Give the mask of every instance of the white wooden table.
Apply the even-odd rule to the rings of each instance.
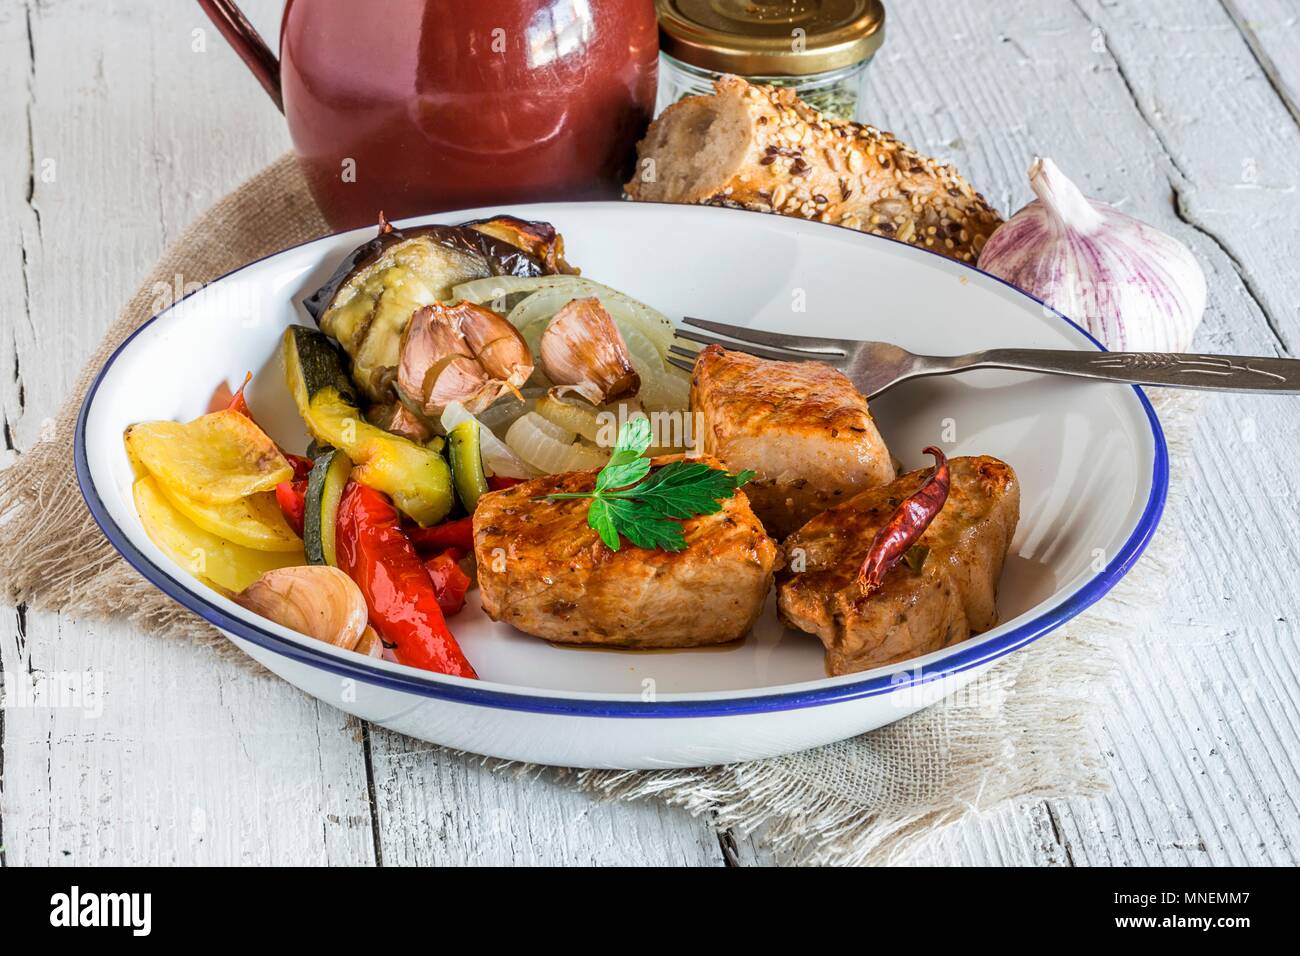
[[[548,781],[504,776],[355,720],[277,681],[255,677],[187,644],[18,608],[0,616],[0,660],[5,671],[97,671],[106,675],[103,715],[11,707],[0,714],[0,858],[6,865],[77,863],[512,863],[743,864],[773,862],[751,842],[654,803],[600,803]],[[1169,230],[1193,246],[1210,280],[1210,303],[1198,348],[1261,354],[1300,355],[1300,5],[1293,0],[1037,0],[1033,3],[890,0],[888,39],[868,82],[873,120],[927,151],[951,158],[1003,210],[1026,202],[1025,170],[1034,152],[1049,154],[1088,191]],[[1219,396],[1201,406],[1188,501],[1167,518],[1189,529],[1194,546],[1119,650],[1124,673],[1109,692],[1098,736],[1115,784],[1108,798],[1011,807],[943,834],[918,854],[924,862],[1064,865],[1294,863],[1300,855],[1300,655],[1296,647],[1300,613],[1300,402]],[[289,146],[279,115],[193,3],[111,0],[0,0],[0,404],[5,462],[33,444],[111,317],[161,251],[202,209]],[[244,7],[267,36],[278,28],[279,0],[248,0]]]

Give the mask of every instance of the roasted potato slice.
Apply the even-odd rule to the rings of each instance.
[[[201,528],[235,544],[259,551],[292,552],[303,549],[303,542],[287,523],[272,492],[260,492],[231,502],[219,503],[202,502],[182,494],[164,485],[159,484],[160,489],[175,508]]]
[[[185,424],[169,421],[146,422],[128,427],[124,435],[128,454],[146,468],[151,475],[168,488],[195,501],[210,504],[230,503],[252,494],[273,490],[275,485],[292,477],[293,469],[271,439],[249,418],[231,409],[205,415]]]
[[[254,582],[266,571],[281,567],[306,564],[306,558],[301,548],[294,552],[257,551],[234,544],[201,528],[174,507],[151,475],[137,480],[133,487],[134,501],[146,533],[162,551],[196,577],[209,581],[231,592],[239,592]]]

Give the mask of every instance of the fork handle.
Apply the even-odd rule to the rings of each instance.
[[[1269,392],[1279,394],[1300,394],[1300,360],[1284,358],[1176,353],[1108,352],[1038,349],[994,349],[936,361],[947,365],[943,372],[980,368],[998,368],[1029,371],[1135,384],[1221,391]]]

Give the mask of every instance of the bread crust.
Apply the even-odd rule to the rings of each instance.
[[[897,239],[973,264],[990,235],[1004,219],[953,167],[916,152],[891,134],[868,125],[828,118],[798,99],[791,89],[753,85],[735,75],[716,80],[714,96],[688,97],[669,107],[654,123],[638,146],[637,172],[624,188],[630,199],[730,206],[826,222]],[[738,157],[685,183],[656,174],[687,157],[672,155],[669,145],[708,136],[709,116],[722,109],[739,116],[748,139]]]

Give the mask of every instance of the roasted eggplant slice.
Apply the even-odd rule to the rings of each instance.
[[[550,223],[522,220],[512,216],[500,216],[490,219],[469,221],[463,225],[504,241],[527,252],[540,261],[548,274],[577,274],[578,270],[571,267],[564,259],[564,239]]]
[[[351,360],[351,376],[363,395],[372,402],[392,402],[402,334],[414,311],[448,297],[453,286],[472,279],[500,275],[536,277],[558,270],[562,261],[562,240],[548,224],[516,221],[513,233],[498,220],[486,220],[475,226],[435,225],[396,229],[384,224],[379,235],[353,251],[323,287],[304,301],[305,308],[325,333],[338,342]],[[515,234],[526,249],[498,236]],[[534,248],[550,259],[551,266],[527,250]]]

